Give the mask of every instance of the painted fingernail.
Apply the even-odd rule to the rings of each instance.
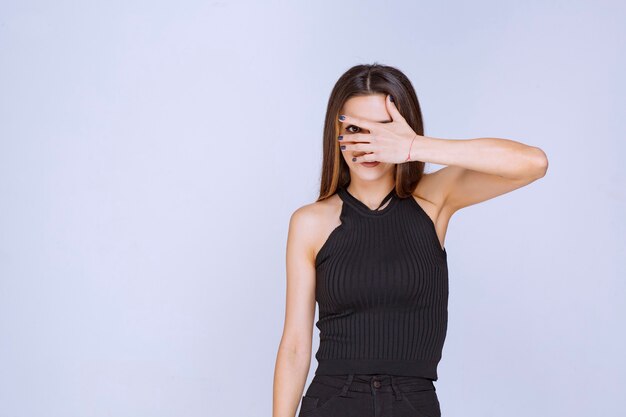
[[[390,101],[393,102],[394,102],[393,96],[391,94],[390,96]]]
[[[340,115],[339,118],[340,121],[342,121],[346,118],[345,117],[344,115]]]
[[[342,140],[343,138],[343,137],[341,134],[339,137],[338,135],[338,140]]]
[[[340,148],[341,150],[345,150],[346,146],[345,145],[341,145]]]
[[[353,157],[352,160],[354,163],[356,161],[356,157]]]

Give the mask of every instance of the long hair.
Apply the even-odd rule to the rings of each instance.
[[[393,67],[374,63],[354,66],[346,71],[338,80],[332,90],[328,101],[323,134],[323,159],[320,186],[320,194],[317,201],[325,199],[333,195],[339,187],[346,187],[350,181],[350,175],[349,168],[342,156],[337,138],[340,132],[340,124],[338,117],[345,102],[352,97],[376,94],[391,94],[397,108],[412,129],[419,135],[423,135],[423,120],[418,99],[410,80],[399,70]],[[424,173],[424,161],[412,161],[404,163],[396,164],[394,173],[396,193],[401,198],[410,196]]]

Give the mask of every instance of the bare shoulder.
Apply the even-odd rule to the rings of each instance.
[[[298,241],[304,248],[309,256],[310,260],[314,261],[317,253],[332,230],[338,225],[342,201],[336,194],[326,199],[304,205],[295,210],[290,219],[289,234],[289,238]]]
[[[446,206],[446,199],[449,194],[450,188],[462,173],[464,169],[456,166],[447,166],[431,173],[424,173],[413,193],[413,194],[423,206],[430,213],[436,214],[435,220],[439,215],[450,218],[455,211]]]
[[[435,226],[441,245],[444,246],[444,241],[450,219],[455,212],[445,205],[447,193],[446,185],[454,181],[453,176],[457,175],[453,169],[446,170],[447,167],[434,172],[424,174],[413,192],[413,197],[427,215],[428,215]]]

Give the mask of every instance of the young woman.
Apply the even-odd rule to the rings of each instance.
[[[299,417],[440,417],[441,411],[434,384],[447,330],[448,272],[444,241],[450,217],[459,209],[493,198],[529,184],[545,175],[548,163],[545,153],[539,148],[506,139],[492,138],[453,140],[423,136],[423,122],[419,103],[411,82],[396,68],[376,64],[355,66],[340,77],[331,94],[325,119],[320,195],[317,201],[297,209],[291,217],[287,242],[287,294],[285,324],[275,367],[273,417],[293,417],[301,400]],[[320,345],[315,355],[318,365],[313,380],[302,397],[310,365],[315,302],[319,304]],[[427,174],[423,173],[426,162],[444,165],[443,169]]]

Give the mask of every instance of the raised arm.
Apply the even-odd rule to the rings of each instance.
[[[492,138],[464,139],[457,140],[421,137],[414,144],[410,159],[445,165],[445,167],[424,177],[421,187],[423,193],[432,196],[440,205],[442,211],[447,211],[448,218],[454,211],[493,198],[529,184],[545,175],[548,167],[547,155],[539,148],[508,139]]]

